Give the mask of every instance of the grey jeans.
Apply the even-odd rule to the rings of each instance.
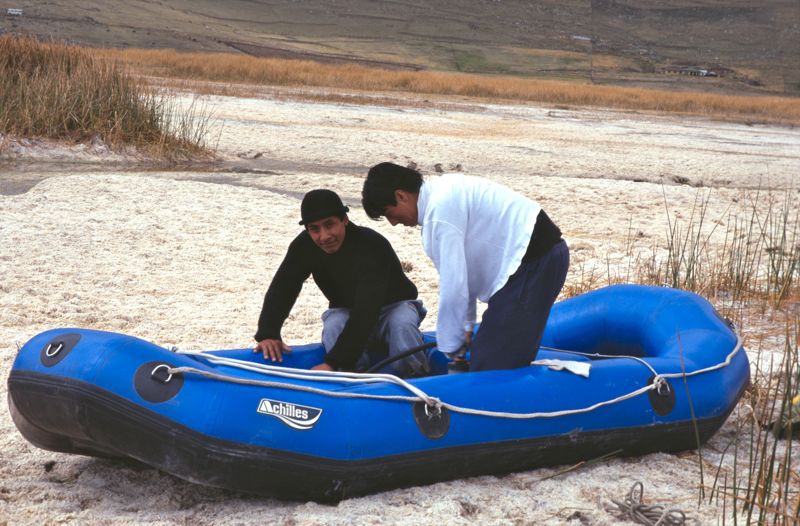
[[[381,310],[375,328],[368,339],[367,346],[356,365],[357,370],[366,369],[371,365],[389,356],[394,356],[406,350],[423,344],[423,338],[418,326],[428,313],[420,300],[405,300],[384,306]],[[327,352],[334,346],[350,317],[350,309],[342,308],[330,308],[322,314],[323,327],[322,342]],[[426,351],[421,351],[387,366],[389,370],[383,371],[403,377],[408,376],[424,376],[430,372]]]

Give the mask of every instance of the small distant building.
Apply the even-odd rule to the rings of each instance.
[[[8,16],[14,16],[19,17],[23,16],[23,9],[19,8],[8,8],[6,12],[7,17]]]
[[[667,73],[684,75],[706,77],[718,77],[719,75],[716,71],[698,67],[667,67],[662,69],[662,73]]]

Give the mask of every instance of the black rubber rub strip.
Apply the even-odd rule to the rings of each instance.
[[[96,456],[132,458],[192,482],[291,500],[310,500],[333,503],[346,498],[392,489],[480,475],[497,474],[576,462],[616,452],[622,457],[657,451],[679,451],[696,448],[695,424],[702,444],[720,428],[735,404],[722,416],[703,420],[602,431],[578,432],[544,438],[487,443],[362,460],[340,461],[222,440],[202,434],[100,388],[79,381],[31,372],[12,371],[8,379],[9,403],[13,419],[23,435],[33,444],[45,449]]]

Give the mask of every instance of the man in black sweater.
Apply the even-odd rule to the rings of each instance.
[[[329,309],[322,314],[323,326],[322,341],[326,351],[325,361],[312,368],[322,370],[353,370],[364,368],[387,353],[392,356],[423,343],[419,325],[426,312],[417,296],[417,289],[404,273],[396,254],[387,240],[375,231],[353,224],[346,215],[349,210],[334,191],[321,189],[308,192],[301,203],[301,223],[306,228],[292,242],[266,293],[255,336],[255,352],[261,352],[267,360],[282,361],[282,353],[292,350],[281,340],[281,328],[295,302],[306,279],[310,274],[329,302]],[[428,373],[428,363],[423,353],[418,353],[392,364],[394,373],[403,376],[420,376]]]

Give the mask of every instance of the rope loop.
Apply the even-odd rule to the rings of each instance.
[[[151,376],[152,378],[161,382],[165,384],[170,382],[173,377],[173,369],[168,365],[164,364],[160,364],[155,367],[151,372]],[[167,376],[164,378],[156,376],[156,372],[163,368],[167,370]]]

